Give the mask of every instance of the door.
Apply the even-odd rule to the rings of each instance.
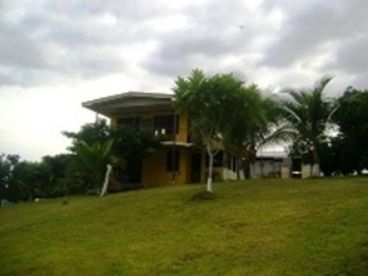
[[[201,181],[201,164],[202,162],[201,153],[193,153],[191,157],[191,182],[193,183],[197,183]]]

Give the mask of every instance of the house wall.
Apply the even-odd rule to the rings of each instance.
[[[142,163],[142,184],[144,187],[148,187],[169,184],[173,182],[173,172],[166,171],[166,165],[167,151],[173,149],[170,147],[164,147],[152,155],[145,157]],[[175,183],[181,184],[190,182],[191,178],[191,154],[188,148],[176,148],[180,153],[179,171],[175,173]],[[187,142],[188,132],[188,113],[181,113],[179,116],[179,123],[178,132],[175,138],[176,142]],[[173,112],[156,112],[142,112],[135,114],[131,114],[123,116],[116,115],[111,117],[110,123],[111,127],[116,127],[118,118],[123,117],[139,117],[142,119],[153,118],[154,116],[167,115],[173,114]]]
[[[307,178],[311,177],[311,165],[309,164],[303,164],[302,167],[302,172],[301,170],[302,176],[302,178]]]
[[[281,176],[282,166],[282,161],[276,160],[262,160],[264,161],[257,160],[255,163],[254,171],[255,177],[272,177]]]
[[[114,116],[110,118],[110,127],[115,128],[117,123],[117,118],[118,117]]]
[[[282,166],[281,171],[281,178],[290,178],[290,168],[288,167]]]
[[[189,128],[188,124],[188,120],[189,118],[188,113],[183,113],[179,114],[179,131],[177,135],[176,136],[176,141],[179,142],[187,142],[188,132],[189,132],[188,129]]]
[[[281,165],[281,178],[290,178],[291,169],[292,159],[289,157],[285,158],[284,158]]]
[[[154,186],[165,185],[173,183],[173,172],[166,171],[167,152],[172,148],[168,147],[159,150],[159,151],[149,156],[145,157],[143,161],[142,176],[142,183],[143,187],[150,187]],[[190,159],[191,155],[189,150],[185,148],[176,148],[180,151],[179,170],[175,174],[175,184],[182,184],[190,182],[190,178],[191,174],[190,170]]]
[[[229,169],[227,168],[222,168],[222,173],[223,173],[222,177],[223,179],[227,178],[229,180],[237,180],[237,172]]]

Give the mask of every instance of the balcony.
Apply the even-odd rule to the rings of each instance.
[[[158,115],[160,116],[144,117],[126,117],[117,119],[117,125],[129,125],[129,126],[141,129],[141,130],[152,134],[157,137],[161,141],[174,141],[176,137],[175,137],[179,132],[179,116],[169,115]]]
[[[154,130],[154,136],[158,138],[160,142],[161,141],[172,141],[176,140],[176,134],[171,131],[168,132],[166,129],[162,128],[163,129],[158,129]]]

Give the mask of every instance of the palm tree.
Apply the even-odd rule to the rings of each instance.
[[[117,164],[119,160],[112,156],[112,147],[114,141],[110,140],[104,143],[94,143],[90,145],[83,141],[78,142],[75,147],[77,155],[76,155],[82,170],[87,174],[89,178],[93,188],[101,191],[101,196],[103,196],[107,189],[108,182],[108,178],[112,168],[110,164]],[[105,180],[103,184],[104,176],[105,174]]]
[[[302,90],[298,91],[294,90],[284,91],[291,96],[291,100],[285,100],[281,101],[281,108],[284,114],[284,117],[290,128],[294,129],[297,134],[297,139],[304,142],[308,147],[312,155],[313,165],[312,176],[320,176],[320,159],[318,153],[319,144],[324,140],[326,128],[329,121],[336,108],[333,103],[326,100],[323,95],[323,91],[327,85],[332,79],[331,77],[323,77],[312,90]]]
[[[280,124],[280,113],[276,107],[275,101],[271,98],[263,97],[258,87],[254,84],[249,86],[244,86],[237,105],[233,108],[236,115],[231,124],[230,123],[223,143],[229,147],[233,147],[233,151],[236,152],[238,163],[238,180],[240,176],[239,171],[241,164],[241,157],[245,157],[245,162],[242,166],[244,168],[246,177],[251,177],[253,173],[254,164],[257,150],[264,146],[290,140],[293,132],[286,124]]]

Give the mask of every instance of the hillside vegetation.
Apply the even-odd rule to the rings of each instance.
[[[368,178],[343,178],[338,179],[302,180],[258,180],[228,183],[216,183],[214,199],[206,201],[191,201],[196,192],[203,190],[203,186],[193,185],[165,187],[109,195],[103,199],[91,196],[69,198],[69,204],[61,205],[62,199],[42,200],[38,203],[23,203],[0,208],[0,274],[7,275],[185,275],[368,275]]]

